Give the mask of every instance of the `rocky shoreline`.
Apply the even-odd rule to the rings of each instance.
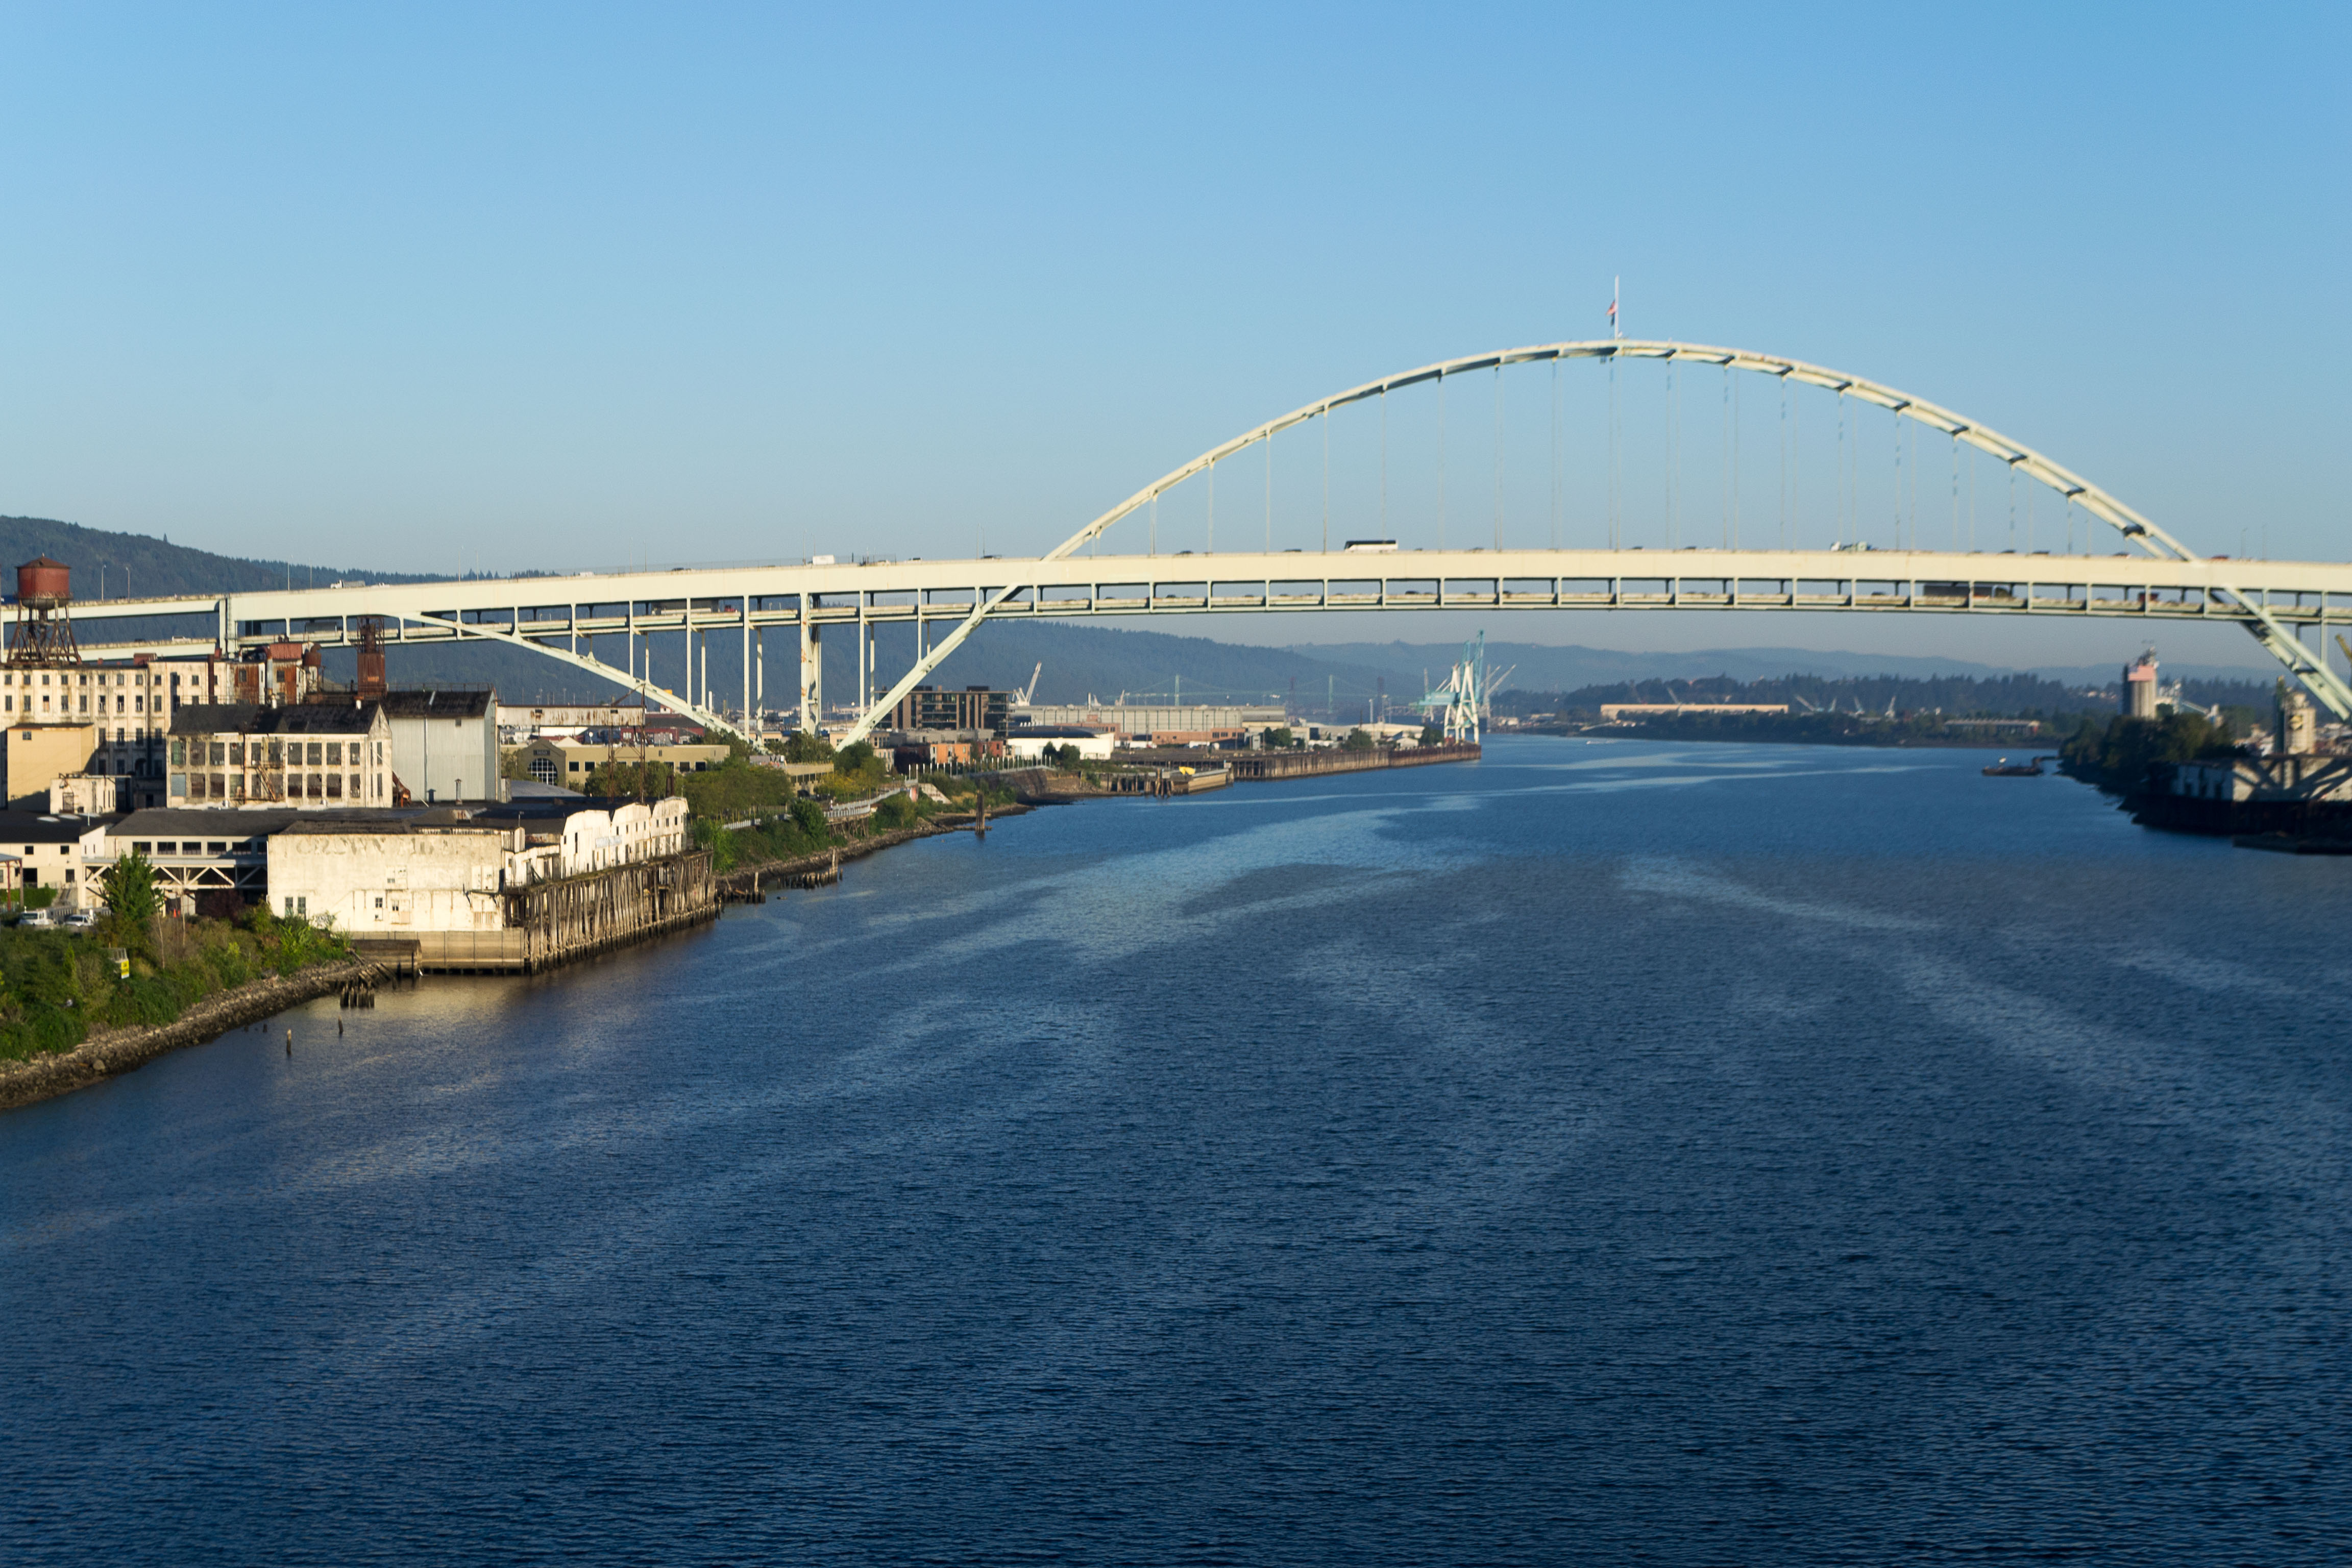
[[[767,879],[780,879],[860,858],[902,844],[943,834],[970,831],[973,825],[972,813],[947,815],[909,826],[856,839],[831,850],[789,859],[763,861],[753,865],[740,866],[717,878],[723,894],[738,898],[760,889]],[[1031,806],[1014,804],[990,810],[990,820],[1025,814]]]
[[[0,1110],[30,1104],[127,1072],[177,1049],[207,1042],[230,1031],[272,1016],[301,1003],[332,994],[377,972],[362,960],[347,960],[304,969],[290,976],[273,976],[203,998],[174,1021],[166,1025],[95,1032],[72,1051],[0,1064]]]

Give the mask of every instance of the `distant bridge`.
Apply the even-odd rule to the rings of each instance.
[[[1522,348],[1433,364],[1320,399],[1230,440],[1146,486],[1041,557],[804,563],[260,591],[226,595],[78,602],[76,623],[198,614],[211,620],[212,637],[115,647],[110,652],[250,647],[283,639],[355,645],[363,617],[382,617],[399,644],[482,641],[523,647],[634,689],[706,726],[729,730],[700,668],[712,636],[740,641],[745,712],[764,709],[764,633],[788,627],[794,638],[793,699],[804,726],[815,722],[817,649],[827,626],[854,635],[861,718],[845,739],[862,737],[984,621],[1170,614],[1464,609],[1684,609],[2100,617],[2164,624],[2227,621],[2244,627],[2338,718],[2352,718],[2352,689],[2301,637],[2352,625],[2352,564],[2200,558],[2136,510],[2025,446],[1935,405],[1856,377],[1774,356],[1678,342],[1600,340]],[[1667,362],[1760,374],[1857,399],[1953,439],[2047,487],[2116,531],[2137,554],[2093,555],[1876,549],[1426,549],[1080,554],[1108,530],[1191,479],[1290,428],[1415,384],[1512,365],[1577,360]],[[917,626],[918,659],[877,695],[873,629],[896,623]],[[699,652],[674,685],[659,685],[638,654],[641,637],[680,634]],[[593,638],[622,637],[630,655],[620,668],[594,658]]]

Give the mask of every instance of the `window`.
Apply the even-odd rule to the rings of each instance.
[[[227,845],[223,841],[210,841],[205,846],[207,852],[216,854],[226,852]]]
[[[131,853],[142,856],[152,854],[153,850],[152,841],[134,841],[131,846]]]
[[[324,777],[327,799],[342,799],[344,778],[341,772],[326,773]]]
[[[241,742],[228,742],[226,762],[231,765],[243,766],[245,760],[245,748]]]
[[[322,764],[322,742],[314,741],[308,743],[308,752],[307,762],[310,766],[316,767]]]
[[[325,763],[331,766],[340,766],[342,762],[342,743],[338,742],[329,742],[325,747],[326,752]]]

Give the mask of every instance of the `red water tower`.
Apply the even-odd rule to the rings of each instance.
[[[17,567],[17,619],[8,634],[7,661],[12,665],[43,667],[79,665],[81,660],[70,624],[69,567],[45,555]]]

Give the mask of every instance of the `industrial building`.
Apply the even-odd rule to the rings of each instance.
[[[895,771],[905,772],[922,767],[953,766],[990,760],[1006,754],[1006,742],[990,730],[944,730],[886,731],[874,735],[873,744],[892,758]]]
[[[186,705],[172,712],[166,795],[168,807],[224,806],[253,803],[382,806],[395,805],[390,727],[379,702],[353,700],[341,703],[315,702],[286,707],[258,707],[242,704]]]
[[[900,700],[885,727],[897,731],[983,731],[1001,736],[1006,731],[1014,694],[977,686],[954,690],[919,685]]]
[[[1261,704],[1133,704],[1122,703],[1025,704],[1015,708],[1010,716],[1013,728],[1073,726],[1113,731],[1129,743],[1146,741],[1155,744],[1213,745],[1247,741],[1250,736],[1291,723],[1286,710],[1279,702]]]
[[[1691,715],[1712,716],[1748,714],[1785,715],[1790,710],[1786,703],[1745,703],[1677,702],[1654,703],[1627,702],[1601,704],[1599,711],[1601,722],[1611,723],[1646,717]]]
[[[79,845],[90,825],[87,819],[65,817],[37,811],[0,810],[0,872],[5,872],[6,889],[18,894],[27,888],[47,887],[69,889],[77,887],[80,879]]]
[[[360,696],[373,696],[382,708],[389,726],[392,771],[409,800],[428,803],[502,800],[496,693],[488,689],[473,689],[385,690],[378,694],[362,690]]]
[[[685,772],[707,771],[723,765],[731,754],[731,747],[719,743],[632,744],[621,741],[591,742],[578,739],[543,736],[519,750],[525,771],[537,782],[583,789],[596,769],[609,763],[629,765],[643,763]]]
[[[635,698],[599,703],[499,703],[497,707],[497,722],[502,745],[514,746],[542,736],[575,735],[585,730],[635,730],[646,722],[643,699]]]
[[[678,864],[692,855],[682,797],[649,803],[564,799],[478,807],[298,809],[287,806],[146,810],[113,820],[40,819],[0,813],[0,831],[16,836],[0,858],[15,886],[68,886],[68,901],[98,904],[106,866],[132,852],[151,861],[167,908],[177,914],[220,913],[264,901],[280,917],[326,922],[356,940],[390,940],[427,967],[449,961],[465,967],[520,967],[527,956],[526,937],[512,894],[557,885],[594,889],[611,874],[655,867],[658,885],[678,889],[708,876]]]
[[[1059,749],[1075,747],[1082,758],[1107,760],[1112,756],[1118,736],[1110,729],[1069,725],[1033,725],[1014,728],[1008,734],[1005,744],[1012,757],[1031,761],[1040,760],[1048,748]]]

